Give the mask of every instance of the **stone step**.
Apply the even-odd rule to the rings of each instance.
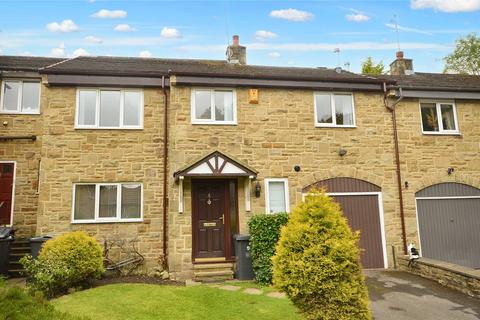
[[[9,277],[14,278],[20,278],[25,276],[24,274],[24,270],[22,269],[9,269],[8,272]]]
[[[231,269],[233,268],[233,264],[231,263],[211,263],[207,264],[194,264],[193,267],[194,270],[214,269],[220,269],[224,268],[225,269]]]
[[[194,272],[194,279],[195,281],[204,282],[215,282],[219,281],[232,280],[234,275],[233,271],[231,270],[225,270],[221,271],[198,271]]]
[[[29,254],[25,253],[10,253],[9,256],[9,261],[15,262],[18,261],[25,256]]]
[[[30,247],[22,247],[24,246],[17,247],[11,246],[10,249],[10,254],[15,254],[19,253],[30,254],[31,252],[31,251]]]
[[[16,239],[11,243],[11,247],[26,247],[30,248],[30,244],[29,240],[20,240]]]

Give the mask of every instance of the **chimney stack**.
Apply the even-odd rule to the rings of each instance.
[[[229,63],[233,63],[245,65],[246,63],[246,47],[239,44],[239,36],[234,34],[233,39],[233,44],[228,46],[227,48],[226,55],[227,60]]]
[[[396,54],[396,60],[391,63],[390,66],[390,74],[393,75],[411,75],[414,73],[413,68],[413,63],[412,59],[405,59],[404,56],[404,52],[402,51],[397,51]]]

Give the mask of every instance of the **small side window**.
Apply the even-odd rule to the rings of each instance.
[[[289,212],[289,202],[288,183],[288,179],[280,178],[271,178],[269,179],[265,179],[265,191],[266,213]]]

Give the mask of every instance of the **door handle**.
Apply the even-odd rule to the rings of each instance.
[[[224,221],[224,215],[223,213],[221,217],[218,218],[222,221],[222,224],[226,223]]]

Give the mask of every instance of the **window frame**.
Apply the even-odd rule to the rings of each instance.
[[[143,202],[144,200],[143,183],[137,182],[104,183],[93,183],[84,182],[80,183],[73,183],[72,201],[71,224],[78,224],[101,223],[116,223],[139,222],[143,222],[143,209],[144,207]],[[95,185],[95,198],[94,219],[75,219],[75,206],[76,186],[79,185]],[[121,218],[121,209],[122,205],[121,201],[122,191],[122,185],[136,185],[140,186],[140,218]],[[110,217],[104,218],[99,217],[100,191],[101,186],[117,186],[117,200],[116,217],[114,218]]]
[[[314,113],[314,123],[315,127],[340,128],[356,128],[356,120],[355,107],[354,96],[353,92],[331,91],[315,91],[313,95]],[[336,124],[335,109],[335,102],[334,95],[350,95],[352,103],[353,124],[345,125],[340,125]],[[332,118],[332,123],[321,123],[317,121],[317,105],[316,96],[319,95],[330,95],[331,110]]]
[[[420,99],[419,102],[420,119],[420,123],[422,134],[427,135],[461,135],[458,125],[458,121],[456,105],[455,100],[450,100],[428,99]],[[422,104],[427,104],[425,103],[435,104],[436,111],[437,115],[437,119],[439,131],[424,131],[423,126],[422,108]],[[453,110],[454,118],[455,130],[447,130],[443,129],[443,122],[441,116],[441,104],[448,104],[452,106]]]
[[[41,79],[15,78],[0,78],[1,83],[0,90],[0,113],[3,114],[36,115],[40,115],[42,82]],[[20,110],[22,110],[23,88],[23,82],[34,82],[39,84],[38,104],[36,112],[24,112]],[[17,100],[17,110],[13,111],[14,110],[4,110],[4,88],[6,82],[18,82],[20,83]]]
[[[269,191],[270,193],[269,183],[272,182],[283,182],[284,184],[285,200],[285,212],[289,213],[290,211],[290,199],[289,195],[288,178],[265,178],[264,182],[265,184],[265,206],[266,214],[274,214],[277,212],[270,212],[270,196]]]
[[[102,87],[98,88],[94,87],[77,87],[76,92],[76,97],[75,120],[74,129],[85,129],[108,130],[136,130],[143,129],[144,123],[144,90],[136,88],[122,88]],[[104,91],[120,91],[120,113],[119,126],[107,126],[109,127],[100,126],[100,106],[101,92]],[[95,125],[80,125],[78,121],[79,114],[80,100],[80,91],[96,91],[95,118]],[[140,101],[139,124],[138,126],[124,125],[124,112],[125,96],[125,92],[136,92],[140,93]]]
[[[237,103],[236,90],[233,88],[216,88],[218,87],[213,88],[197,87],[191,89],[191,124],[214,125],[237,125]],[[225,121],[215,120],[215,91],[228,91],[232,92],[232,100],[233,116],[233,120],[229,121]],[[196,107],[196,91],[210,91],[211,99],[211,103],[210,107],[211,111],[211,117],[209,120],[205,119],[196,119],[195,115]]]

